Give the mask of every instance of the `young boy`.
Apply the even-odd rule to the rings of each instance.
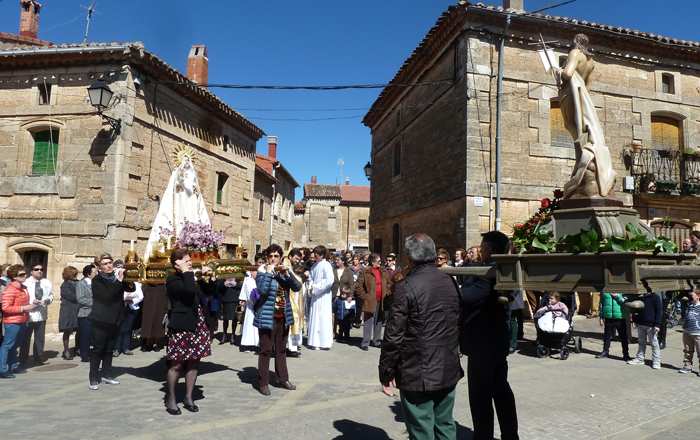
[[[629,365],[643,365],[645,357],[647,343],[652,346],[652,369],[660,369],[660,349],[657,335],[660,330],[663,311],[660,296],[650,292],[645,294],[639,295],[638,300],[644,303],[644,307],[638,310],[632,317],[632,327],[637,329],[638,333],[638,351],[635,359],[628,361]]]
[[[355,303],[349,295],[349,288],[346,286],[341,289],[340,297],[336,299],[333,308],[337,310],[336,314],[339,325],[339,334],[337,340],[339,342],[349,338],[349,334],[352,320],[354,317],[355,307]]]
[[[684,354],[684,366],[679,371],[679,373],[687,373],[692,371],[692,365],[694,352],[696,352],[700,361],[700,286],[697,286],[694,291],[689,292],[687,295],[690,299],[683,312],[683,332]]]
[[[627,361],[631,359],[629,355],[627,329],[625,319],[627,315],[627,310],[623,308],[624,298],[618,294],[602,293],[598,313],[600,320],[600,325],[605,327],[604,336],[604,347],[602,352],[595,357],[598,358],[608,358],[610,346],[614,331],[616,328],[620,338],[623,354],[623,360]]]

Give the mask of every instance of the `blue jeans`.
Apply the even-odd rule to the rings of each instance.
[[[21,344],[26,327],[26,323],[20,324],[4,324],[4,328],[5,334],[3,342],[0,348],[0,366],[2,369],[2,374],[14,370],[18,367],[17,362],[17,349]]]
[[[130,347],[132,328],[138,311],[127,307],[126,314],[126,318],[123,322],[121,326],[119,335],[117,338],[115,346],[114,351],[123,352],[130,349]]]

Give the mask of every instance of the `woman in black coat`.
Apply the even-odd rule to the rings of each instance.
[[[171,307],[171,313],[169,323],[169,343],[167,349],[167,358],[170,362],[170,367],[167,374],[167,386],[166,411],[172,415],[179,415],[182,411],[178,408],[175,393],[175,388],[183,368],[185,369],[186,395],[182,405],[190,412],[197,412],[198,408],[193,401],[192,394],[196,381],[200,359],[211,355],[210,329],[212,324],[210,320],[210,315],[206,305],[206,295],[210,295],[216,292],[216,281],[214,272],[208,282],[196,283],[192,267],[192,263],[187,249],[174,249],[171,255],[171,263],[177,272],[169,276],[166,281],[166,287]],[[208,266],[202,266],[202,276],[212,271]]]
[[[69,346],[69,340],[72,332],[76,331],[75,342],[76,352],[80,344],[80,335],[78,323],[78,312],[81,306],[77,302],[76,290],[78,282],[77,277],[78,273],[78,269],[72,266],[67,266],[63,271],[62,276],[64,280],[60,288],[61,297],[61,301],[58,324],[59,332],[63,332],[63,342],[64,350],[62,356],[63,360],[72,360],[73,356],[70,351]]]
[[[92,309],[87,317],[92,330],[92,348],[90,354],[90,380],[89,389],[98,390],[100,382],[115,385],[120,383],[112,377],[111,371],[114,347],[119,333],[121,324],[125,317],[124,308],[124,292],[134,292],[135,285],[123,282],[124,276],[124,269],[114,269],[112,256],[107,253],[102,253],[95,258],[94,262],[99,271],[92,281]]]

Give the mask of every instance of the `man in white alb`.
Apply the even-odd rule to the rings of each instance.
[[[314,247],[312,255],[315,261],[309,273],[309,292],[311,299],[309,314],[308,333],[307,345],[316,349],[330,349],[333,341],[332,298],[331,289],[334,279],[331,265],[326,259],[326,248],[321,245]]]

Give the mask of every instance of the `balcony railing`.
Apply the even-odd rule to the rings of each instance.
[[[700,196],[700,157],[678,151],[650,149],[645,149],[640,152],[631,154],[631,174],[634,178],[635,184],[634,193],[650,193]]]

